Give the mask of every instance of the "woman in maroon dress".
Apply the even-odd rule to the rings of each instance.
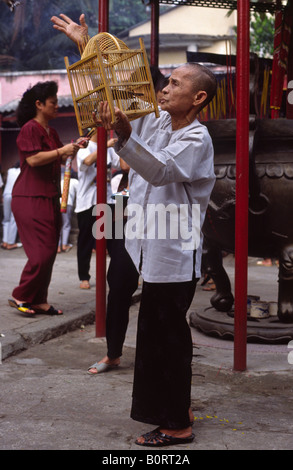
[[[77,143],[71,143],[63,146],[56,131],[48,125],[49,120],[56,118],[58,108],[57,91],[58,87],[55,81],[38,83],[24,93],[17,112],[18,121],[21,128],[17,141],[20,158],[21,172],[14,186],[12,196],[12,207],[21,240],[28,259],[21,276],[19,285],[13,290],[9,305],[21,311],[32,315],[36,313],[63,314],[62,310],[57,310],[48,304],[47,295],[54,263],[57,251],[60,227],[60,208],[59,204],[60,192],[60,165],[69,156],[74,156],[80,147]]]

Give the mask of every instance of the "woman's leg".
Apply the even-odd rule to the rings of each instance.
[[[46,304],[48,289],[51,279],[52,272],[57,250],[60,226],[60,213],[58,201],[49,198],[33,197],[15,197],[12,202],[12,208],[17,224],[21,240],[28,259],[21,275],[19,286],[14,289],[12,294],[14,298],[19,301],[24,301],[35,305]]]

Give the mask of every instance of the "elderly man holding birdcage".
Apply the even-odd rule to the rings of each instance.
[[[215,181],[212,142],[206,127],[199,123],[196,116],[215,96],[217,84],[214,75],[206,68],[197,64],[186,64],[173,71],[168,84],[164,89],[159,117],[152,113],[133,121],[120,109],[116,107],[114,117],[108,102],[100,102],[95,124],[103,125],[106,130],[114,129],[118,137],[115,150],[130,167],[128,213],[131,218],[131,210],[139,210],[144,221],[149,220],[143,217],[151,206],[178,209],[177,216],[183,208],[183,216],[175,217],[171,212],[168,221],[170,232],[163,237],[159,230],[158,217],[151,221],[151,236],[148,236],[148,222],[144,223],[139,237],[126,232],[126,247],[143,280],[142,296],[139,313],[131,416],[134,420],[158,426],[154,430],[139,437],[135,442],[139,445],[155,447],[193,442],[194,436],[192,432],[191,386],[192,339],[186,316],[194,295],[197,281],[201,274],[202,237],[193,237],[193,225],[200,231],[212,189]],[[192,239],[188,243],[180,224],[185,221]],[[80,23],[84,27],[83,16]],[[73,39],[79,42],[78,35]]]
[[[194,437],[191,430],[193,418],[190,405],[192,343],[190,330],[186,321],[186,315],[194,295],[197,280],[200,276],[201,242],[186,245],[180,234],[179,226],[178,237],[162,239],[157,234],[157,238],[139,237],[126,240],[126,246],[144,281],[139,315],[132,409],[131,415],[134,420],[159,425],[157,429],[140,437],[135,442],[140,445],[151,446],[171,445],[192,441]],[[197,113],[214,97],[216,89],[216,79],[209,70],[197,64],[187,64],[172,72],[168,85],[163,91],[160,116],[157,120],[152,114],[131,123],[118,108],[115,113],[116,121],[112,124],[108,103],[100,103],[99,116],[106,129],[114,128],[118,136],[116,151],[131,166],[129,207],[134,202],[147,211],[148,205],[161,203],[167,206],[172,204],[180,208],[183,204],[187,209],[187,216],[190,220],[194,204],[200,208],[199,221],[189,220],[189,227],[198,222],[201,228],[215,179],[213,167],[213,146],[207,129],[196,120]]]

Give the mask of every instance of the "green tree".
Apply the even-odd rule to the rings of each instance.
[[[274,43],[275,21],[274,15],[267,13],[258,12],[254,12],[250,19],[250,51],[256,53],[260,57],[272,58],[274,50]],[[230,16],[234,10],[229,10],[226,16]],[[237,36],[237,26],[234,29]]]
[[[20,0],[21,2],[13,12],[2,2],[0,10],[0,25],[1,29],[0,42],[0,67],[1,71],[47,70],[64,68],[64,56],[68,56],[71,63],[79,59],[78,49],[65,35],[54,30],[50,19],[53,15],[66,14],[77,22],[81,13],[85,13],[90,36],[98,33],[98,0]],[[141,0],[110,0],[109,9],[109,32],[117,36],[122,31],[141,21],[149,19],[149,14]]]
[[[251,20],[250,27],[250,45],[251,51],[256,53],[260,57],[272,58],[274,50],[274,21],[275,23],[274,16],[266,14],[255,14]]]
[[[118,36],[122,32],[130,27],[135,25],[142,21],[149,19],[149,15],[145,6],[141,0],[137,1],[125,0],[111,0],[109,10],[109,29],[111,33]]]

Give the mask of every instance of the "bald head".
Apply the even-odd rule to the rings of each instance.
[[[198,112],[202,110],[206,106],[207,106],[214,97],[216,93],[217,87],[217,81],[215,75],[206,67],[200,64],[196,63],[188,63],[180,67],[186,69],[187,74],[192,82],[193,86],[194,94],[200,91],[204,91],[208,94],[205,100],[202,104]]]

